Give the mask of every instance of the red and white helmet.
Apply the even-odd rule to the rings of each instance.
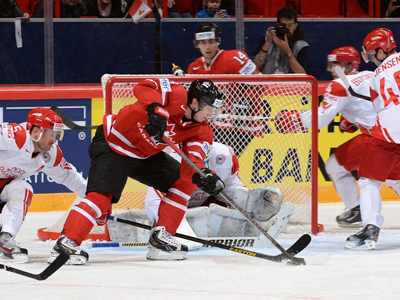
[[[376,54],[376,50],[380,48],[387,54],[396,48],[396,43],[394,39],[393,34],[389,29],[383,28],[378,28],[369,33],[364,40],[362,48],[363,48],[362,57],[366,63],[373,60],[372,59]]]
[[[62,134],[64,126],[63,122],[60,116],[52,110],[47,108],[36,108],[28,112],[26,130],[30,131],[34,125],[41,128],[42,134],[46,130],[50,130],[60,134],[60,141],[62,138]]]
[[[360,61],[360,55],[359,53],[354,47],[350,46],[345,46],[333,50],[327,57],[328,63],[336,63],[340,64],[344,68],[348,67],[349,71],[348,73],[354,72],[353,73],[357,72],[359,67]]]

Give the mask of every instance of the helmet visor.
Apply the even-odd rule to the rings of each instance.
[[[372,50],[368,51],[363,47],[362,46],[363,51],[361,52],[361,56],[362,56],[364,61],[367,63],[373,61],[373,59],[375,55],[375,51]]]
[[[47,138],[54,140],[57,140],[62,141],[64,133],[63,134],[63,130],[59,130],[45,129],[44,134]]]

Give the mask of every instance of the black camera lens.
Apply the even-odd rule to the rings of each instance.
[[[275,27],[276,35],[279,38],[283,40],[285,39],[285,34],[288,35],[289,33],[289,31],[286,25],[279,25]]]

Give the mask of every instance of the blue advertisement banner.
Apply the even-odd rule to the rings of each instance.
[[[92,116],[91,99],[54,99],[50,100],[4,100],[0,101],[0,123],[22,123],[26,122],[27,115],[30,110],[37,107],[49,107],[56,105],[66,113],[72,120],[80,125],[90,125],[92,122]],[[64,156],[67,161],[75,166],[78,171],[82,174],[84,178],[87,178],[90,164],[88,150],[91,140],[91,130],[79,131],[73,131],[66,128],[64,131],[63,141],[59,141],[59,145],[63,152]],[[35,193],[60,193],[71,192],[67,188],[62,185],[55,183],[45,173],[41,172],[26,179],[32,186]]]

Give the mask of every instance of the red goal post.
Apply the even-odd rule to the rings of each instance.
[[[187,89],[192,81],[196,79],[211,79],[227,97],[225,104],[218,116],[209,122],[214,129],[214,140],[227,144],[233,148],[239,157],[240,170],[238,174],[247,188],[257,188],[263,186],[272,186],[280,188],[284,195],[284,201],[290,201],[297,206],[284,232],[296,232],[309,231],[315,234],[322,231],[323,226],[318,224],[318,105],[318,87],[316,79],[312,76],[295,74],[291,75],[189,75],[183,76],[161,75],[113,75],[105,74],[102,78],[106,114],[116,114],[123,106],[134,103],[137,99],[133,93],[133,87],[142,80],[151,79],[167,78],[171,81],[179,82]],[[280,133],[273,122],[277,113],[283,109],[300,111],[307,110],[311,111],[312,117],[312,126],[306,132],[288,133]],[[142,208],[147,187],[133,180],[129,179],[121,199],[118,204],[114,205],[114,209],[129,209]]]

